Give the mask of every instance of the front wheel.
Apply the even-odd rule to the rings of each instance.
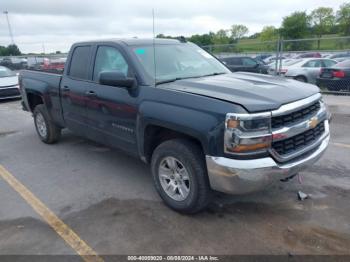
[[[205,163],[204,156],[199,146],[195,143],[191,141],[182,139],[175,139],[166,141],[159,145],[155,150],[152,156],[152,162],[151,164],[152,174],[156,189],[163,200],[169,207],[179,212],[186,213],[195,213],[205,208],[209,202],[211,193]]]

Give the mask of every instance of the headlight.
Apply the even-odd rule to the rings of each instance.
[[[230,113],[226,115],[225,132],[224,145],[224,149],[225,153],[240,155],[253,154],[267,151],[271,144],[272,137],[271,132],[271,113],[245,114],[232,114]]]

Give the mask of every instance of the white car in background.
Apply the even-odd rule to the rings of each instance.
[[[268,66],[267,73],[271,75],[275,75],[276,67],[276,61],[272,61],[274,62],[270,62],[267,66]],[[288,66],[288,65],[293,63],[293,62],[297,60],[295,59],[283,59],[285,60],[281,60],[282,64],[282,67]],[[280,62],[278,62],[277,65],[277,72],[280,66]]]
[[[0,66],[0,100],[16,98],[20,97],[19,85],[18,80],[18,74],[17,74],[13,71],[3,66]]]
[[[287,63],[282,63],[282,67],[279,71],[279,75],[282,75],[289,78],[292,78],[299,81],[315,84],[316,82],[316,78],[320,75],[321,68],[326,67],[330,67],[336,64],[338,62],[332,59],[318,58],[306,58],[302,59],[296,59]]]

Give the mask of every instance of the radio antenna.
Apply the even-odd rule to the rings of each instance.
[[[154,9],[152,9],[152,14],[153,24],[152,28],[153,26],[153,51],[154,67],[154,84],[156,87],[156,81],[157,83],[156,77],[157,73],[156,75],[156,55],[155,40],[156,36],[155,35],[155,16]]]

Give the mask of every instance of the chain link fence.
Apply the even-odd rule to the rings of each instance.
[[[286,77],[309,83],[318,85],[324,93],[343,95],[350,95],[350,37],[323,37],[321,38],[314,38],[289,40],[279,39],[272,41],[263,42],[256,39],[243,39],[234,44],[216,45],[203,46],[204,49],[213,54],[227,65],[231,71],[243,71],[269,74],[282,77]]]
[[[258,39],[241,39],[237,43],[217,45],[202,46],[204,49],[213,54],[225,63],[231,71],[244,71],[274,75],[282,77],[286,77],[318,85],[324,93],[329,93],[343,95],[350,95],[350,36],[348,37],[329,37],[289,40],[279,39],[272,41],[261,41]],[[62,74],[66,60],[68,54],[42,54],[40,55],[31,55],[0,57],[0,66],[4,66],[14,70],[20,70],[24,69],[45,71],[46,72]]]

